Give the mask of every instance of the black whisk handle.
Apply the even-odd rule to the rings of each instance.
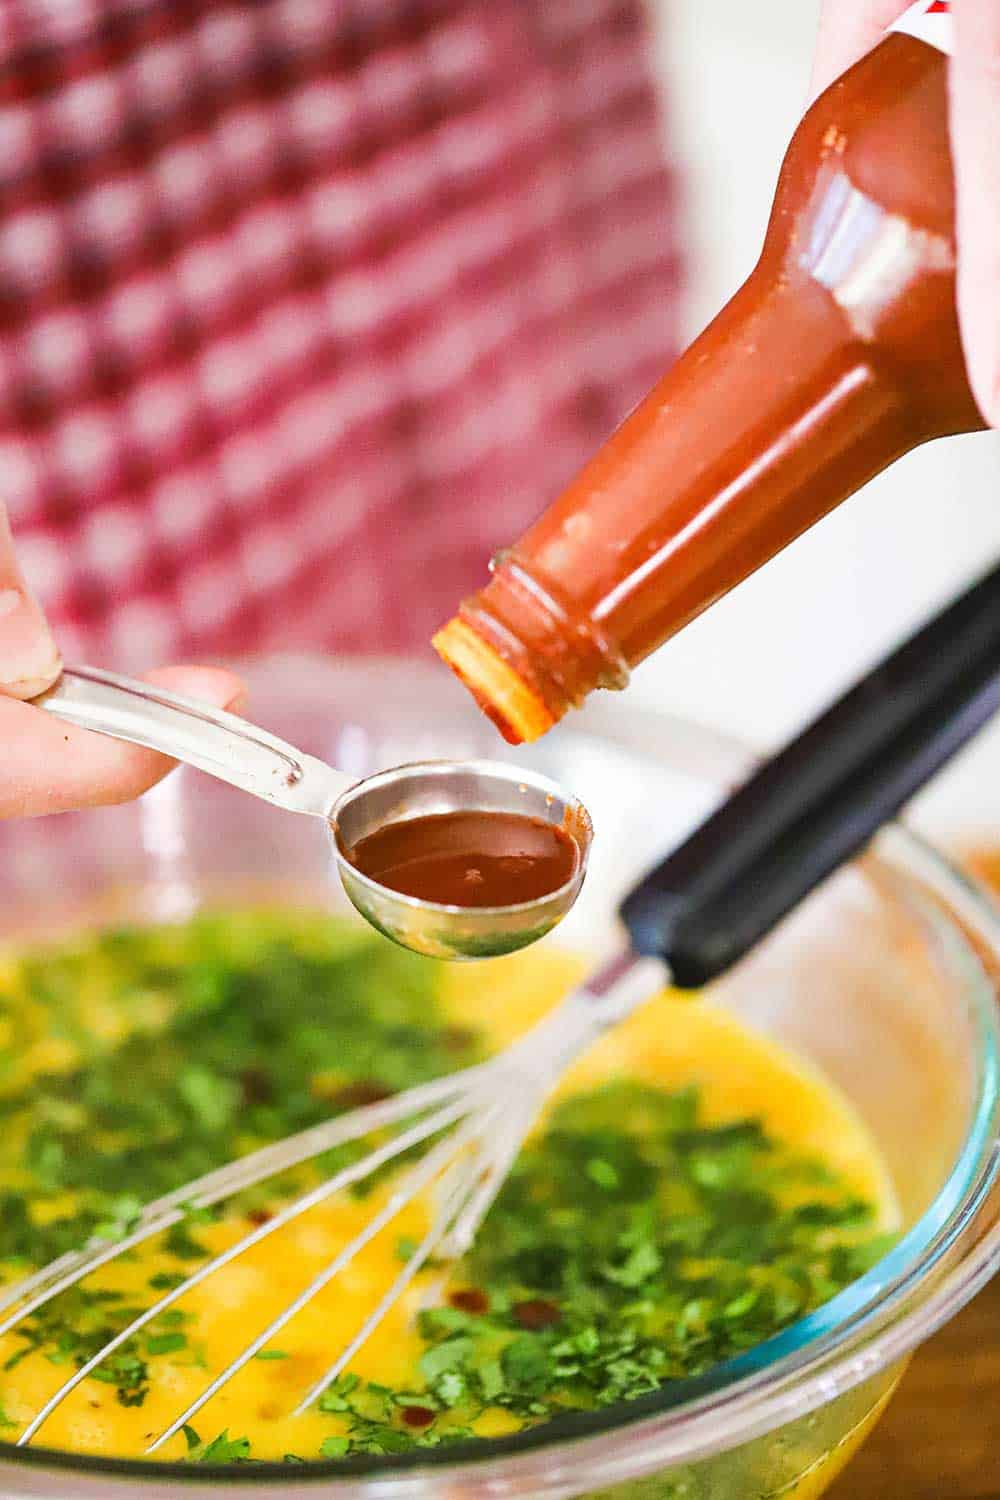
[[[874,834],[1000,709],[1000,566],[958,598],[894,652],[761,768],[626,898],[621,911],[636,950],[665,959],[680,987],[697,987],[730,968],[837,867],[864,848]]]

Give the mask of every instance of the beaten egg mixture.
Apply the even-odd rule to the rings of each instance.
[[[848,1105],[815,1074],[708,1002],[664,994],[606,1037],[569,1072],[463,1264],[422,1270],[400,1304],[308,1414],[289,1415],[401,1268],[426,1223],[425,1206],[410,1207],[229,1383],[157,1456],[194,1462],[288,1461],[388,1453],[516,1431],[569,1409],[602,1407],[711,1368],[785,1327],[838,1292],[879,1257],[896,1224],[891,1188],[872,1142]],[[245,1152],[349,1108],[475,1061],[512,1041],[561,997],[582,971],[578,960],[546,945],[486,964],[439,966],[396,949],[358,925],[320,912],[256,908],[205,913],[177,926],[119,928],[0,958],[0,1266],[8,1282],[96,1234],[112,1239],[128,1233],[141,1204]],[[137,1457],[272,1316],[276,1315],[369,1219],[390,1189],[384,1177],[366,1195],[347,1193],[280,1229],[183,1298],[105,1361],[48,1419],[35,1441],[72,1452]],[[246,1192],[214,1215],[199,1214],[85,1279],[0,1338],[0,1438],[12,1441],[55,1389],[143,1307],[349,1157],[345,1150]]]

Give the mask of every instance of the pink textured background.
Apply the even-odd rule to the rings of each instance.
[[[66,657],[137,667],[156,660],[290,646],[385,650],[419,648],[461,595],[481,582],[490,552],[520,531],[669,362],[675,347],[678,265],[673,202],[641,0],[89,0],[63,0],[57,8],[10,0],[0,10],[0,482],[28,573],[58,629]]]

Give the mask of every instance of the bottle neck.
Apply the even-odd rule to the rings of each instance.
[[[722,314],[625,422],[616,435],[518,544],[497,562],[489,585],[461,608],[459,617],[532,684],[554,722],[596,687],[623,688],[631,668],[924,435],[891,373],[846,335],[843,316],[826,292],[812,284],[776,281],[762,293],[757,279],[770,276],[763,265]]]

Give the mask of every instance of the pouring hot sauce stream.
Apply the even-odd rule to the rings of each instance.
[[[946,74],[952,27],[948,0],[919,0],[883,41],[812,104],[785,157],[762,256],[746,284],[563,494],[495,565],[492,580],[436,635],[436,648],[511,742],[535,740],[596,687],[621,688],[633,666],[880,471],[929,438],[983,428],[965,373],[956,311],[953,179],[948,140]]]

